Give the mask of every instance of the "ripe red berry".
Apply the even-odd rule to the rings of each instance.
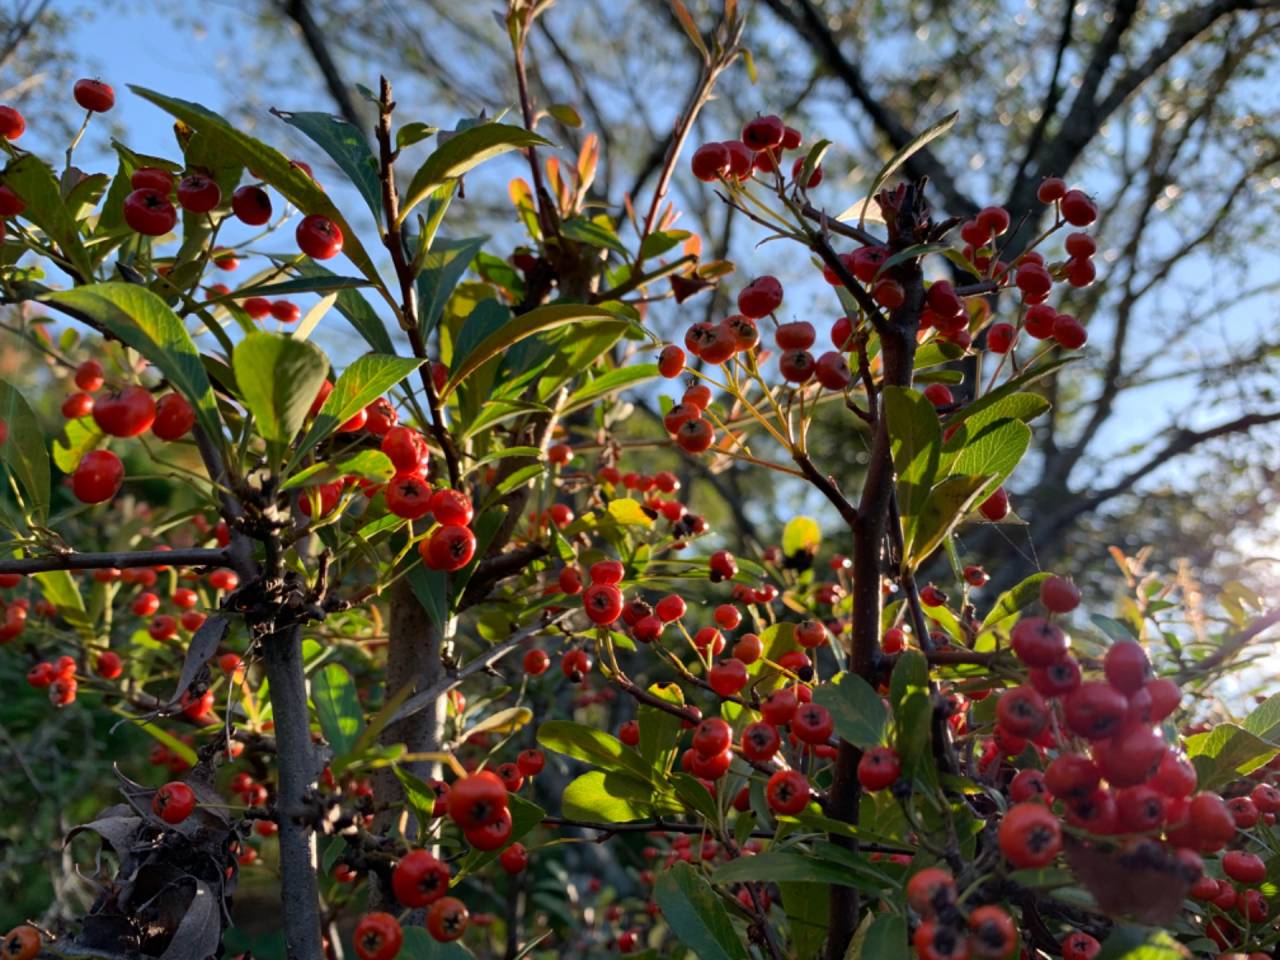
[[[385,485],[384,493],[387,509],[396,516],[406,519],[419,519],[429,513],[433,495],[430,486],[419,476],[412,474],[397,474]]]
[[[1128,703],[1124,695],[1107,684],[1088,681],[1066,696],[1064,703],[1064,712],[1067,725],[1073,733],[1090,740],[1101,740],[1109,738],[1119,732],[1125,722],[1128,710]]]
[[[123,464],[115,454],[107,450],[94,450],[86,453],[72,475],[72,488],[76,498],[85,503],[99,503],[111,499],[119,491],[125,476]]]
[[[775,277],[766,275],[754,280],[740,292],[737,301],[739,312],[752,319],[758,319],[773,313],[781,304],[783,297],[783,289],[781,284]]]
[[[664,347],[659,356],[658,365],[660,374],[664,377],[670,379],[678,377],[684,369],[686,357],[684,351],[678,346],[674,344],[669,344]]]
[[[531,777],[541,773],[545,765],[545,757],[541,750],[531,748],[523,751],[517,756],[517,765],[524,777]]]
[[[182,178],[177,187],[177,200],[184,210],[193,213],[206,213],[216,208],[221,203],[221,192],[216,180],[199,173],[191,173]]]
[[[123,663],[119,655],[113,651],[108,650],[100,653],[95,662],[95,672],[104,679],[110,680],[119,677],[123,671]]]
[[[675,434],[676,443],[688,453],[701,453],[708,449],[714,441],[715,437],[714,430],[709,422],[698,416],[681,423]]]
[[[78,388],[89,393],[94,393],[104,385],[104,372],[101,364],[96,360],[91,359],[83,362],[76,369],[74,380]]]
[[[593,584],[583,592],[583,605],[589,619],[598,626],[606,626],[613,623],[621,616],[623,603],[621,591],[614,584]]]
[[[1052,861],[1061,848],[1061,829],[1057,818],[1041,803],[1029,802],[1015,805],[1008,810],[1000,824],[998,835],[999,846],[1006,859],[1016,868],[1042,867]]]
[[[97,112],[107,112],[114,106],[115,98],[113,88],[100,80],[92,79],[79,79],[73,86],[73,96],[77,104],[88,111]]]
[[[775,115],[757,116],[745,125],[742,134],[742,142],[753,151],[758,152],[781,146],[786,135],[786,127],[782,120]]]
[[[874,792],[890,786],[899,778],[901,771],[900,761],[895,751],[888,747],[879,746],[865,751],[857,766],[857,775],[859,782],[865,790]]]
[[[1008,732],[1018,737],[1031,738],[1035,736],[1045,727],[1049,719],[1049,709],[1040,694],[1033,687],[1024,685],[1009,690],[1001,695],[997,704],[997,716],[999,724]]]
[[[512,875],[517,874],[526,869],[529,859],[527,851],[521,843],[513,843],[503,851],[499,858],[500,864],[505,872]]]
[[[708,681],[714,691],[722,697],[727,697],[735,695],[747,685],[749,678],[745,662],[735,658],[730,658],[719,662],[708,671]]]
[[[270,198],[266,191],[260,187],[252,185],[244,185],[235,190],[232,197],[232,211],[237,218],[247,225],[258,226],[266,224],[271,219],[272,207]]]
[[[457,525],[445,525],[436,528],[427,540],[420,541],[418,547],[420,555],[429,568],[444,571],[456,571],[467,565],[475,554],[476,540],[474,534],[468,527]]]
[[[550,664],[550,657],[543,651],[534,647],[525,653],[522,662],[523,668],[526,673],[533,676],[540,675],[548,669]]]
[[[1004,519],[1009,513],[1009,499],[1004,487],[1000,487],[979,505],[979,511],[989,522],[998,522]]]
[[[25,132],[26,124],[24,117],[17,109],[4,104],[0,109],[0,133],[9,141],[17,140]]]
[[[156,404],[152,395],[144,388],[132,385],[95,399],[93,418],[100,429],[109,436],[120,437],[134,437],[144,432],[153,424],[156,413]]]
[[[83,392],[77,392],[67,397],[63,402],[60,409],[63,416],[69,419],[78,419],[89,415],[92,411],[94,404],[93,396]]]
[[[1056,613],[1067,613],[1074,609],[1080,602],[1080,591],[1069,579],[1056,576],[1050,576],[1040,584],[1040,598],[1043,605],[1050,611]]]
[[[167,823],[176,824],[186,819],[194,810],[196,801],[194,793],[187,784],[178,781],[174,781],[166,784],[157,790],[152,799],[152,809],[155,814]]]
[[[1131,695],[1144,686],[1150,677],[1151,667],[1145,651],[1136,641],[1123,640],[1113,644],[1108,650],[1104,660],[1104,669],[1108,684],[1126,695]]]
[[[927,918],[942,912],[955,903],[957,894],[955,881],[950,871],[940,867],[926,867],[913,875],[908,882],[905,891],[908,905],[921,916]]]
[[[289,301],[280,300],[274,301],[271,305],[270,312],[273,317],[283,323],[293,323],[298,321],[301,316],[301,311],[299,306]]]
[[[681,596],[674,594],[668,594],[659,600],[655,606],[655,614],[665,623],[674,622],[682,618],[686,611],[686,604]]]
[[[991,325],[987,332],[987,346],[992,352],[1003,354],[1008,352],[1013,346],[1016,336],[1016,329],[1010,324],[1002,322]]]
[[[433,904],[427,913],[426,926],[432,938],[439,942],[452,942],[462,937],[468,925],[469,915],[467,908],[461,901],[453,897],[444,897]]]
[[[380,449],[390,460],[398,473],[422,473],[429,461],[429,449],[425,438],[415,430],[406,426],[393,426],[385,433],[380,443]]]
[[[391,885],[396,898],[403,906],[412,908],[426,906],[444,896],[448,889],[451,879],[449,867],[428,851],[422,849],[409,851],[392,870]]]
[[[766,787],[766,800],[771,810],[776,814],[794,815],[804,810],[810,800],[810,787],[807,779],[800,771],[790,770],[779,770],[771,775]]]
[[[969,935],[973,956],[981,960],[1009,960],[1017,950],[1018,942],[1017,929],[1007,911],[998,905],[983,905],[971,911],[968,918]]]
[[[723,143],[713,142],[698,147],[693,154],[691,160],[691,167],[695,177],[706,182],[714,181],[728,174],[730,165],[730,152]]]
[[[1040,202],[1047,204],[1060,200],[1065,194],[1067,190],[1067,183],[1059,177],[1049,177],[1042,181],[1037,192],[1037,196]]]
[[[1078,931],[1073,931],[1062,941],[1062,952],[1063,960],[1093,960],[1101,950],[1101,943],[1096,939],[1088,934]]]
[[[195,410],[182,394],[170,393],[161,397],[155,407],[155,417],[151,426],[152,434],[165,441],[175,441],[186,435],[195,424]]]
[[[815,703],[808,703],[798,707],[791,724],[792,731],[799,740],[811,744],[825,743],[830,739],[834,729],[834,720],[827,709]]]
[[[381,912],[374,912],[362,916],[356,926],[354,933],[354,946],[359,960],[392,960],[399,954],[403,941],[403,932],[397,919],[389,913]]]
[[[318,215],[308,215],[297,225],[295,238],[300,250],[314,259],[321,260],[331,259],[339,254],[343,247],[343,233],[336,223],[326,217]]]
[[[804,383],[811,379],[815,371],[816,363],[812,355],[808,350],[799,349],[785,352],[779,357],[779,371],[787,381],[795,383]]]
[[[1038,616],[1020,620],[1011,631],[1011,641],[1015,653],[1027,666],[1043,668],[1051,666],[1068,652],[1071,639],[1055,624]]]
[[[925,387],[923,394],[935,407],[946,407],[954,404],[954,397],[951,391],[945,384],[937,383],[932,383]]]
[[[448,797],[448,812],[450,817],[460,828],[467,830],[483,827],[498,821],[508,805],[507,790],[501,779],[487,769],[456,780],[451,786]]]
[[[747,726],[742,733],[742,753],[750,761],[759,763],[768,761],[776,754],[781,744],[781,739],[776,727],[767,722],[755,722]]]
[[[1061,197],[1060,208],[1063,219],[1072,225],[1082,227],[1087,226],[1096,220],[1098,212],[1096,205],[1081,190],[1073,189],[1068,191]]]
[[[134,190],[125,199],[123,207],[124,218],[129,227],[136,232],[148,236],[161,236],[173,230],[177,221],[177,210],[164,194],[152,189],[144,188]]]

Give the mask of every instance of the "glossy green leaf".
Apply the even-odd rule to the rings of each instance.
[[[927,560],[968,511],[978,502],[989,478],[985,476],[951,476],[935,486],[923,505],[911,539],[904,546],[906,557],[904,564],[911,569],[916,569]]]
[[[647,780],[617,771],[591,770],[577,777],[566,786],[561,799],[561,811],[567,818],[597,822],[614,823],[644,820],[651,815],[654,792],[653,787]]]
[[[857,874],[843,866],[822,861],[810,855],[797,852],[768,851],[749,857],[743,857],[729,861],[713,871],[712,880],[718,884],[730,884],[744,882],[811,882],[853,887],[878,892],[882,889],[881,881]]]
[[[164,110],[207,138],[211,145],[224,152],[277,190],[304,214],[325,216],[339,226],[344,237],[343,254],[374,284],[380,283],[376,267],[361,243],[358,235],[323,189],[282,153],[242,131],[218,114],[197,103],[171,97],[134,85],[129,86],[133,92]]]
[[[357,743],[364,725],[363,718],[353,679],[345,667],[337,663],[328,663],[311,676],[311,696],[321,728],[336,756],[341,756],[349,752]]]
[[[403,197],[400,218],[401,222],[414,207],[440,186],[463,175],[487,160],[513,150],[537,146],[550,146],[549,141],[521,127],[496,123],[483,123],[455,133],[438,146],[414,175]]]
[[[637,718],[640,738],[638,748],[640,755],[660,777],[670,774],[677,754],[681,729],[681,719],[666,711],[643,703],[637,709]],[[649,693],[667,702],[680,706],[685,702],[682,689],[677,682],[660,682],[650,685]]]
[[[864,924],[865,929],[860,928],[845,955],[845,960],[911,960],[913,953],[908,943],[908,932],[905,918],[897,914],[884,912],[876,914],[868,914],[869,924]]]
[[[813,700],[831,713],[837,736],[862,749],[866,749],[883,744],[888,718],[882,699],[867,681],[855,674],[846,672],[839,675],[834,682],[816,686],[813,690]]]
[[[146,288],[133,284],[110,282],[80,287],[48,295],[45,299],[84,313],[156,366],[169,382],[193,404],[199,425],[211,436],[221,436],[220,421],[207,373],[195,344],[183,322],[161,298]]]
[[[988,478],[979,495],[979,502],[989,496],[1009,477],[1025,455],[1031,443],[1031,429],[1020,420],[1005,419],[988,424],[968,440],[963,448],[951,455],[943,455],[939,465],[939,472],[944,475],[984,476]]]
[[[1169,932],[1153,928],[1119,925],[1105,939],[1095,960],[1183,960],[1192,956],[1191,951],[1177,941]]]
[[[367,204],[376,223],[381,223],[382,201],[377,162],[365,138],[357,128],[342,118],[321,112],[296,112],[272,110],[273,114],[299,130],[324,150],[339,168],[345,173]]]
[[[1038,394],[1027,392],[1015,392],[1006,395],[965,418],[956,425],[953,418],[948,420],[948,429],[953,428],[943,446],[944,453],[959,450],[989,425],[1001,420],[1016,420],[1027,423],[1046,412],[1050,407],[1049,402]]]
[[[1243,729],[1265,740],[1274,742],[1280,739],[1280,693],[1270,697],[1252,710],[1244,720],[1242,724]]]
[[[1188,737],[1185,742],[1186,753],[1197,769],[1198,787],[1203,790],[1216,790],[1228,783],[1255,770],[1280,753],[1280,748],[1245,729],[1232,723],[1217,723],[1211,731]]]
[[[920,392],[892,386],[882,390],[882,407],[892,439],[892,450],[897,483],[899,509],[905,542],[914,540],[914,532],[937,473],[941,442],[941,426],[932,404]]]
[[[450,378],[441,394],[442,398],[447,397],[472,373],[490,359],[506,351],[513,345],[538,333],[574,323],[582,324],[583,330],[594,322],[618,323],[618,317],[601,307],[583,304],[557,303],[544,305],[512,319],[475,346],[463,361],[453,363]]]
[[[308,282],[330,283],[321,290],[338,290],[336,308],[376,353],[395,354],[395,348],[382,318],[376,313],[362,294],[351,287],[350,282],[338,287],[336,281],[346,281],[352,279],[339,277],[313,261],[305,258],[293,266],[303,276],[299,279]]]
[[[723,904],[713,889],[688,863],[677,862],[672,868],[660,873],[654,887],[653,895],[661,910],[663,917],[678,941],[699,960],[748,960],[748,954]]]
[[[269,443],[280,447],[291,442],[301,429],[327,374],[329,363],[323,352],[314,344],[283,335],[261,332],[247,335],[236,347],[232,357],[232,365],[242,399],[254,417],[257,430]]]
[[[551,720],[540,725],[537,735],[538,743],[545,748],[595,765],[607,770],[618,770],[630,773],[641,779],[648,779],[650,769],[637,752],[621,743],[617,738],[593,726],[564,720]]]
[[[418,369],[425,362],[421,359],[372,354],[353,360],[337,379],[332,390],[294,454],[291,465],[296,465],[302,457],[354,415]]]
[[[947,423],[949,428],[976,416],[990,409],[1010,396],[1020,392],[1027,386],[1054,373],[1068,364],[1077,360],[1078,356],[1065,356],[1043,362],[970,403],[948,416]]]
[[[818,957],[826,937],[829,924],[830,898],[827,887],[820,883],[801,881],[780,881],[778,885],[794,955],[801,957]]]
[[[932,706],[930,698],[928,666],[924,654],[909,648],[900,654],[891,676],[890,695],[896,733],[896,746],[902,766],[902,776],[936,786],[937,776],[931,752],[932,732]]]
[[[610,249],[625,256],[629,253],[612,227],[598,218],[589,219],[582,217],[576,217],[563,222],[561,226],[561,234],[581,243],[603,249]]]
[[[0,379],[0,420],[8,433],[0,445],[0,457],[16,482],[27,508],[38,524],[47,522],[50,502],[50,460],[43,432],[37,419],[20,390]]]
[[[98,628],[87,613],[83,598],[76,581],[69,571],[60,570],[37,573],[34,577],[44,598],[57,607],[59,615],[76,629],[77,633],[86,641],[96,639],[99,633]]]
[[[390,458],[379,450],[365,449],[332,462],[327,461],[314,464],[290,476],[280,487],[281,492],[309,485],[328,483],[349,476],[380,482],[388,481],[394,475],[395,470]]]
[[[450,364],[454,368],[465,362],[478,346],[488,338],[498,333],[511,322],[512,316],[511,309],[493,297],[477,302],[463,322],[454,342]]]
[[[657,364],[645,364],[631,365],[610,371],[592,379],[572,393],[564,405],[564,413],[568,413],[591,405],[602,398],[655,378],[659,375]]]
[[[424,338],[430,336],[443,313],[448,300],[474,258],[481,250],[488,237],[482,236],[473,238],[437,240],[421,258],[421,272],[417,277],[418,300],[418,324]]]
[[[1045,573],[1037,573],[1029,576],[1013,587],[1000,594],[983,620],[981,625],[984,629],[994,626],[1018,613],[1023,609],[1038,601],[1042,583],[1052,575]]]
[[[57,178],[48,164],[34,154],[27,154],[8,163],[0,178],[26,205],[20,218],[35,224],[53,243],[58,251],[70,264],[79,275],[82,282],[92,282],[93,272],[91,262],[80,237],[78,225],[64,202]]]
[[[62,434],[55,438],[52,447],[52,459],[58,469],[64,473],[71,473],[86,453],[98,446],[105,436],[90,416],[64,422]]]

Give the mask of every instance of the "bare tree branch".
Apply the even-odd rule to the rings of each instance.
[[[322,75],[329,93],[342,117],[365,134],[366,119],[357,108],[356,104],[331,52],[324,32],[314,18],[306,0],[281,0],[282,12],[297,24],[313,61]]]

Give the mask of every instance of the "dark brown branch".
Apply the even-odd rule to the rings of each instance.
[[[1074,0],[1063,0],[1063,21],[1055,51],[1055,56],[1047,92],[1036,123],[1028,140],[1022,160],[1015,175],[1015,182],[1020,181],[1025,175],[1027,169],[1033,161],[1042,143],[1050,121],[1055,116],[1062,94],[1061,73],[1066,51],[1071,44],[1075,5]]]
[[[331,53],[325,32],[315,20],[306,0],[283,0],[282,10],[298,27],[311,58],[324,79],[326,87],[342,117],[364,133],[364,119],[358,109]]]
[[[0,573],[13,573],[26,574],[58,570],[123,569],[158,566],[195,567],[216,567],[229,565],[231,558],[229,552],[221,549],[203,548],[92,553],[69,552],[40,557],[0,560]]]
[[[1204,677],[1231,659],[1259,635],[1280,623],[1280,610],[1276,610],[1259,618],[1242,630],[1218,643],[1217,647],[1212,654],[1180,671],[1173,679],[1180,684],[1199,677]]]
[[[459,605],[460,610],[473,606],[487,598],[490,589],[500,581],[521,571],[531,563],[547,554],[547,547],[538,543],[530,543],[486,558],[479,563],[467,584]]]

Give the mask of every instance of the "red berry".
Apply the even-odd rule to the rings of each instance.
[[[1099,941],[1088,934],[1078,931],[1073,931],[1062,941],[1062,952],[1063,960],[1093,960],[1101,950],[1101,945]]]
[[[418,547],[420,555],[429,568],[444,571],[456,571],[467,565],[474,555],[476,547],[476,538],[468,527],[457,525],[444,525],[437,528],[427,540],[420,541]]]
[[[354,946],[359,960],[392,960],[399,954],[403,941],[403,932],[397,919],[389,913],[375,912],[362,916],[356,926],[354,933]]]
[[[1104,660],[1104,669],[1107,680],[1110,685],[1126,695],[1131,695],[1143,687],[1150,677],[1151,667],[1145,651],[1136,641],[1125,640],[1114,643],[1108,650]]]
[[[8,140],[13,141],[21,137],[25,131],[26,125],[24,117],[17,109],[10,106],[0,106],[0,133]]]
[[[1016,329],[1010,324],[1002,322],[991,325],[987,333],[987,346],[993,352],[1002,354],[1006,353],[1012,348],[1016,335]]]
[[[1040,202],[1048,204],[1060,200],[1065,194],[1067,190],[1066,182],[1060,178],[1050,177],[1042,181],[1037,192],[1037,196]]]
[[[698,147],[693,154],[691,160],[691,167],[694,174],[698,179],[707,182],[715,181],[721,177],[728,174],[730,165],[730,152],[724,143],[711,142]]]
[[[773,313],[781,304],[783,297],[783,289],[781,284],[775,277],[766,275],[754,280],[740,292],[737,301],[739,312],[752,319],[758,319]]]
[[[66,397],[61,406],[61,414],[68,419],[78,419],[89,415],[92,411],[94,403],[93,397],[87,393],[78,392]]]
[[[129,227],[136,232],[148,236],[161,236],[173,230],[177,221],[177,210],[164,194],[152,189],[144,188],[134,190],[125,199],[123,207],[124,218]]]
[[[674,344],[668,344],[660,353],[658,364],[660,374],[664,377],[670,379],[678,377],[685,367],[685,352],[678,346]]]
[[[176,824],[185,820],[195,809],[195,794],[187,784],[178,781],[174,781],[166,784],[157,790],[152,799],[152,809],[155,814],[167,823]]]
[[[1223,871],[1232,879],[1240,883],[1251,884],[1259,883],[1266,877],[1266,866],[1263,860],[1254,853],[1241,850],[1231,850],[1224,854],[1222,860]]]
[[[589,619],[598,626],[606,626],[613,623],[621,616],[623,603],[621,591],[614,584],[594,584],[583,592],[583,605]]]
[[[74,380],[80,390],[93,393],[100,389],[104,383],[104,374],[102,366],[97,360],[90,359],[83,362],[76,369]]]
[[[864,752],[857,768],[857,777],[863,788],[874,792],[890,786],[899,778],[901,771],[900,761],[895,751],[888,747],[872,747]]]
[[[85,503],[99,503],[111,499],[120,489],[125,475],[122,463],[115,454],[107,450],[94,450],[86,453],[72,475],[72,488],[76,498]]]
[[[1057,818],[1043,804],[1031,802],[1013,805],[1001,821],[998,833],[998,840],[1001,851],[1007,860],[1016,868],[1042,867],[1052,861],[1061,848],[1061,829]]]
[[[1009,499],[1004,487],[1000,487],[979,505],[979,511],[989,522],[998,522],[1004,519],[1009,513]]]
[[[150,392],[139,386],[127,386],[121,390],[112,392],[96,399],[92,413],[95,422],[106,435],[117,437],[134,437],[144,432],[153,424],[156,414],[156,403]]]
[[[908,882],[905,892],[908,905],[922,917],[928,918],[936,915],[954,904],[957,896],[955,881],[950,871],[939,867],[926,867],[913,875]]]
[[[1087,226],[1096,220],[1098,213],[1096,205],[1081,190],[1073,189],[1066,192],[1060,200],[1060,208],[1063,219],[1074,226]]]
[[[1070,645],[1070,639],[1056,624],[1038,617],[1020,619],[1011,632],[1011,641],[1015,653],[1027,666],[1044,668],[1052,665],[1066,654]]]
[[[202,174],[194,173],[184,176],[177,186],[177,199],[183,209],[193,213],[206,213],[216,208],[221,203],[221,191],[216,181]]]
[[[794,815],[804,810],[810,799],[810,789],[808,781],[801,772],[793,770],[779,770],[771,775],[766,787],[766,799],[771,810],[775,813],[785,815]]]
[[[384,487],[384,493],[387,509],[396,516],[406,519],[419,519],[427,514],[433,501],[433,495],[430,487],[421,477],[414,474],[397,474]]]
[[[321,260],[330,259],[338,255],[342,250],[344,237],[338,225],[326,217],[318,215],[309,215],[299,223],[295,233],[295,239],[301,251],[314,259]]]
[[[154,421],[151,426],[152,434],[165,441],[174,441],[186,435],[194,425],[196,416],[193,407],[182,395],[175,393],[163,395],[156,404]]]
[[[391,886],[396,898],[403,906],[412,908],[427,906],[446,894],[451,880],[449,867],[428,851],[421,849],[409,851],[393,869],[391,875]]]
[[[270,198],[266,191],[260,187],[252,185],[240,186],[232,195],[232,210],[235,216],[247,225],[258,226],[266,224],[270,219],[272,212],[272,206]]]
[[[468,926],[469,914],[465,905],[459,900],[453,897],[444,897],[433,904],[429,910],[426,921],[426,927],[432,938],[439,942],[450,942],[461,938]],[[382,958],[373,958],[373,960],[382,960]]]
[[[107,112],[114,106],[115,98],[112,87],[96,79],[80,79],[74,84],[73,95],[76,103],[86,110],[94,112]]]
[[[429,449],[425,438],[415,430],[406,426],[393,426],[384,434],[380,443],[380,449],[390,460],[398,473],[422,473],[429,461]]]
[[[718,662],[708,673],[708,681],[715,692],[722,697],[727,697],[735,695],[747,685],[749,678],[745,663],[735,657]]]
[[[134,171],[130,178],[130,184],[135,190],[150,189],[167,197],[173,190],[174,182],[173,175],[166,170],[154,167],[143,167]]]
[[[786,128],[782,120],[775,115],[757,116],[743,127],[742,142],[753,151],[758,152],[781,146],[786,135]]]

